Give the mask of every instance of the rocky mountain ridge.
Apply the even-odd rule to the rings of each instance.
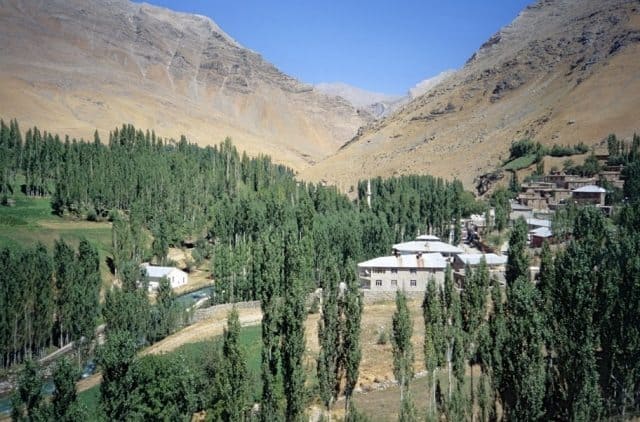
[[[120,0],[0,0],[0,115],[6,118],[18,118],[23,125],[35,125],[72,136],[90,138],[96,127],[103,133],[124,122],[143,128],[154,128],[160,135],[178,137],[181,133],[202,144],[216,144],[229,135],[238,147],[254,154],[271,154],[275,160],[301,169],[325,157],[354,135],[358,128],[372,118],[339,97],[325,95],[283,73],[256,53],[243,47],[206,17],[174,12],[163,8]]]
[[[355,137],[337,153],[303,173],[303,177],[337,183],[346,188],[362,177],[387,176],[411,173],[427,173],[449,178],[458,177],[470,188],[475,177],[493,170],[505,156],[512,140],[529,137],[548,145],[554,144],[597,143],[612,131],[625,137],[640,129],[637,110],[640,106],[640,97],[633,94],[640,89],[640,3],[628,0],[540,0],[523,11],[515,20],[484,43],[462,68],[431,89],[391,114],[360,129]]]

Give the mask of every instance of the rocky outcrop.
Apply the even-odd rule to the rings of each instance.
[[[24,126],[33,124],[73,136],[91,137],[95,127],[104,132],[126,121],[144,128],[154,128],[160,135],[177,137],[183,133],[203,144],[217,143],[230,135],[239,147],[253,153],[269,153],[277,160],[300,169],[328,155],[353,136],[358,128],[371,118],[366,113],[360,112],[345,100],[317,92],[312,87],[286,75],[256,53],[241,46],[207,17],[180,13],[157,7],[121,0],[0,0],[0,116],[7,118],[17,117]]]
[[[640,10],[640,3],[632,0],[540,0],[520,13],[518,17],[483,44],[461,69],[393,113],[365,127],[340,152],[302,173],[306,178],[339,182],[347,186],[360,178],[412,173],[427,173],[449,178],[458,177],[472,190],[476,176],[493,172],[508,154],[508,147],[513,140],[528,137],[547,145],[585,143],[594,145],[613,131],[626,138],[640,129],[636,111],[640,108],[640,97],[631,93],[640,92]]]

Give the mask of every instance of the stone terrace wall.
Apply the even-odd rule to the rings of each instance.
[[[216,305],[205,308],[197,309],[194,314],[193,321],[196,322],[211,318],[217,315],[225,316],[232,308],[235,305],[237,309],[260,309],[260,301],[248,301],[246,302],[238,302],[234,304],[229,303],[225,304]]]

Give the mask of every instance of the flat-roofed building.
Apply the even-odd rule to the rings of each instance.
[[[589,204],[603,206],[605,205],[605,200],[606,190],[598,186],[594,185],[588,185],[572,190],[572,198],[576,203],[583,204]]]
[[[425,291],[428,282],[433,280],[440,286],[444,281],[444,273],[447,263],[443,256],[439,253],[428,253],[424,254],[401,254],[376,258],[357,264],[362,289],[374,291],[393,291],[397,290],[414,291]]]
[[[176,288],[185,285],[188,281],[188,275],[183,271],[174,267],[154,266],[147,264],[143,264],[141,267],[142,271],[146,274],[149,282],[149,290],[155,290],[159,287],[159,283],[161,279],[165,278],[169,281],[171,288]]]
[[[450,244],[440,241],[419,241],[411,241],[394,244],[392,247],[394,254],[406,255],[409,254],[418,254],[439,253],[446,257],[451,258],[456,254],[465,252],[460,248]]]
[[[507,260],[507,256],[490,253],[485,254],[479,253],[473,253],[471,254],[459,254],[455,256],[453,267],[456,270],[463,270],[466,266],[473,267],[479,266],[483,257],[490,271],[504,271]]]
[[[419,241],[440,241],[440,239],[438,236],[425,234],[426,235],[420,235],[416,237],[416,240]]]

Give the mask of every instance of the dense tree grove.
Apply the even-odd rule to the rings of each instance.
[[[457,356],[455,344],[462,342],[470,364],[479,364],[483,374],[477,378],[472,368],[470,400],[460,399],[455,385],[444,403],[443,412],[453,419],[470,418],[473,411],[483,421],[500,415],[507,420],[595,420],[616,415],[637,414],[640,410],[640,329],[640,285],[638,281],[640,236],[635,229],[640,221],[640,204],[636,203],[622,208],[613,220],[607,220],[598,209],[587,207],[571,212],[572,227],[568,232],[568,242],[554,253],[548,246],[544,246],[538,284],[529,281],[529,260],[523,241],[526,237],[526,225],[519,220],[512,229],[507,269],[507,284],[503,291],[495,281],[491,283],[483,265],[474,271],[467,270],[463,290],[459,293],[449,288],[447,279],[439,296],[432,288],[427,291],[423,305],[425,320],[425,362],[428,370],[444,369],[446,361],[452,361],[455,375]],[[438,332],[445,332],[445,343],[450,336],[453,346],[446,345],[443,361]],[[435,310],[441,300],[445,319],[439,318]],[[490,307],[483,303],[488,296],[492,299]],[[450,306],[457,301],[463,306]]]
[[[60,239],[51,252],[41,245],[28,249],[0,249],[0,355],[3,367],[26,361],[14,398],[14,418],[31,420],[52,417],[67,420],[82,418],[72,385],[77,373],[65,362],[54,371],[56,390],[50,406],[41,394],[42,377],[32,360],[50,346],[91,339],[100,310],[106,324],[106,343],[96,351],[103,377],[100,406],[105,418],[116,420],[145,419],[189,420],[194,412],[206,409],[211,419],[242,420],[249,416],[252,398],[260,402],[260,420],[302,421],[312,392],[306,379],[304,325],[307,294],[318,286],[323,288],[318,331],[317,393],[329,416],[338,395],[345,393],[346,420],[360,420],[361,416],[349,402],[357,381],[360,357],[360,317],[363,308],[354,267],[356,261],[387,253],[390,244],[425,232],[459,240],[459,221],[465,215],[483,210],[458,183],[426,176],[408,176],[359,182],[354,202],[333,188],[296,181],[292,171],[263,157],[252,158],[239,154],[228,139],[218,146],[201,148],[182,138],[176,143],[126,125],[111,132],[105,145],[96,133],[93,143],[64,139],[33,128],[22,134],[16,121],[0,122],[0,197],[5,205],[17,189],[30,196],[50,196],[54,213],[113,222],[111,268],[119,282],[100,302],[99,258],[95,247],[82,240],[76,250]],[[424,363],[429,375],[428,418],[454,420],[589,420],[640,413],[640,202],[640,137],[629,145],[610,137],[611,163],[624,164],[626,204],[609,220],[594,208],[568,207],[559,213],[553,229],[561,245],[543,247],[537,284],[530,280],[526,222],[519,220],[512,226],[505,287],[493,280],[485,262],[466,273],[457,286],[449,266],[442,287],[430,282],[422,303]],[[184,243],[195,244],[193,257],[200,263],[209,258],[215,282],[214,303],[260,300],[262,313],[261,397],[249,397],[238,315],[232,311],[223,338],[204,367],[188,367],[178,358],[135,355],[142,345],[169,335],[179,324],[180,313],[167,280],[161,282],[155,303],[150,303],[139,265],[144,259],[166,264],[169,247]],[[399,291],[393,325],[394,372],[401,388],[401,421],[420,418],[407,389],[415,371],[411,337],[413,329],[407,298]],[[508,222],[508,191],[500,190],[493,196],[496,229],[506,229]],[[532,153],[527,142],[513,148],[515,155]]]
[[[104,144],[96,132],[93,142],[70,140],[32,128],[23,136],[15,120],[8,125],[0,122],[0,150],[6,153],[0,161],[0,194],[22,190],[28,195],[51,195],[52,210],[59,215],[70,214],[90,219],[110,219],[114,221],[114,239],[113,268],[117,275],[128,263],[153,258],[159,263],[165,262],[168,247],[190,239],[200,245],[196,256],[212,256],[214,276],[218,282],[215,301],[259,300],[262,280],[260,271],[266,233],[287,226],[292,227],[301,243],[300,252],[304,256],[303,271],[311,274],[307,287],[319,284],[328,258],[334,257],[342,270],[349,259],[356,261],[387,253],[390,243],[412,238],[420,232],[432,232],[448,238],[452,225],[477,208],[476,202],[459,181],[449,182],[428,176],[406,176],[384,180],[372,179],[371,209],[367,205],[365,183],[358,184],[358,200],[354,203],[334,188],[297,181],[290,169],[272,163],[269,157],[250,158],[245,154],[239,154],[229,139],[217,146],[203,148],[189,142],[183,137],[178,141],[161,139],[152,132],[143,132],[128,124],[115,129]],[[152,235],[151,248],[147,244],[148,234]]]
[[[80,241],[77,253],[61,239],[55,243],[53,257],[42,244],[27,249],[3,248],[0,252],[0,360],[4,368],[22,361],[27,358],[40,356],[47,347],[55,344],[61,346],[73,341],[92,338],[96,320],[99,312],[99,295],[101,284],[98,253],[94,246],[85,240]]]

